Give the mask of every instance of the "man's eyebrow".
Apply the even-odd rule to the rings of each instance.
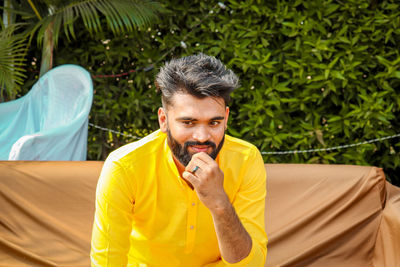
[[[219,116],[212,118],[211,121],[223,120],[226,118],[223,116]]]
[[[179,117],[175,119],[178,121],[197,121],[199,120],[191,117]],[[224,120],[226,118],[223,116],[217,116],[212,118],[209,120],[212,121]]]
[[[198,120],[190,117],[179,117],[175,119],[178,121],[196,121]]]

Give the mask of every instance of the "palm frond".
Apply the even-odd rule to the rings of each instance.
[[[49,11],[48,6],[45,2],[38,0],[26,0],[22,1],[16,0],[11,0],[11,3],[12,7],[10,8],[4,7],[0,7],[15,15],[19,15],[23,21],[32,23],[36,23],[41,18],[48,16]]]
[[[42,46],[45,33],[45,32],[47,28],[52,22],[55,19],[52,17],[45,17],[43,20],[39,21],[31,31],[30,34],[33,35],[35,34],[35,31],[38,31],[37,36],[37,42],[39,47],[41,47]]]
[[[115,35],[119,34],[126,31],[131,31],[136,27],[156,21],[158,13],[164,10],[159,3],[147,0],[41,0],[20,1],[14,0],[11,12],[21,15],[26,24],[24,33],[28,41],[28,46],[35,37],[40,48],[43,44],[41,75],[45,73],[46,67],[42,73],[43,61],[50,62],[48,68],[51,68],[51,60],[46,60],[52,57],[53,44],[56,48],[61,29],[64,31],[68,39],[75,38],[74,27],[75,22],[81,19],[85,27],[90,34],[94,34],[102,30],[101,17],[105,18],[107,25]],[[0,85],[2,86],[10,81],[2,79]],[[18,73],[15,78],[21,77]],[[16,83],[22,81],[16,79]],[[43,43],[46,38],[46,44]],[[6,88],[11,87],[8,84]]]
[[[15,98],[16,94],[19,90],[21,85],[23,84],[24,78],[26,78],[25,71],[25,58],[27,50],[26,48],[25,37],[22,35],[13,35],[13,33],[22,25],[14,24],[8,27],[0,32],[0,97],[3,102],[4,98],[4,94],[6,91],[7,96],[12,99]]]
[[[23,9],[19,6],[11,8],[5,7],[0,6],[0,9],[4,10],[16,15],[19,15],[25,19],[30,19],[35,17],[34,11],[30,10]]]
[[[32,1],[33,0],[27,0],[29,4],[34,12],[36,16],[39,20],[42,20],[42,18],[39,12],[36,7]]]
[[[109,28],[110,28],[115,35],[126,31],[131,31],[136,27],[148,24],[154,21],[158,18],[158,13],[162,11],[162,6],[156,2],[144,0],[116,0],[112,1],[106,0],[85,0],[81,1],[74,1],[62,7],[59,7],[53,16],[61,16],[64,26],[64,30],[67,36],[75,36],[73,28],[73,23],[78,17],[82,18],[84,25],[91,34],[101,31],[100,15],[105,17]],[[58,36],[57,30],[53,33]]]

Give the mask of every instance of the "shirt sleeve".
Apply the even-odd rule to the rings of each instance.
[[[231,264],[222,258],[223,263],[227,266],[264,266],[266,260],[267,248],[267,237],[265,231],[265,219],[264,214],[265,208],[266,186],[266,173],[264,163],[260,153],[255,147],[245,164],[246,172],[245,170],[242,184],[233,202],[233,206],[244,227],[252,238],[252,248],[248,256],[239,262]]]
[[[124,169],[121,164],[111,159],[107,159],[104,164],[97,186],[96,193],[96,207],[92,232],[91,249],[91,266],[126,266],[128,260],[127,256],[130,246],[130,236],[132,228],[134,201],[134,187],[131,183]]]

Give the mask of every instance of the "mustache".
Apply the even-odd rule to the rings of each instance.
[[[184,148],[186,151],[188,147],[191,146],[209,146],[213,148],[214,149],[216,148],[216,144],[214,142],[208,141],[202,142],[192,141],[188,141],[184,143]]]

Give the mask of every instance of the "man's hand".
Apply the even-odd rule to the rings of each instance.
[[[217,213],[228,207],[230,204],[229,199],[226,194],[223,187],[224,175],[216,162],[206,153],[202,152],[193,155],[191,160],[185,169],[182,175],[184,179],[191,183],[196,191],[200,201],[213,213]],[[193,173],[192,172],[197,165],[198,169]]]
[[[250,236],[242,224],[229,200],[223,188],[224,174],[215,161],[207,153],[201,152],[194,155],[183,173],[182,177],[192,184],[200,200],[211,212],[218,241],[221,254],[224,259],[231,263],[236,263],[248,256],[252,247],[252,241]],[[195,169],[196,165],[199,167]]]

